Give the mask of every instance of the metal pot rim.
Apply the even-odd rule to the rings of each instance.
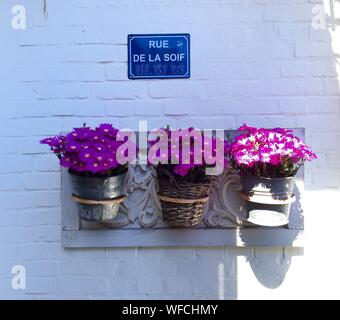
[[[101,175],[95,176],[86,176],[72,172],[69,170],[68,171],[69,174],[75,177],[86,178],[103,179],[109,179],[121,176],[122,175],[123,175],[127,174],[128,170],[127,168],[126,171],[123,172],[116,175],[108,176],[99,176]]]
[[[273,180],[277,181],[284,180],[291,180],[295,179],[295,176],[283,177],[272,177],[274,178],[268,177],[260,177],[252,175],[250,175],[240,174],[241,177],[248,178],[246,177],[250,178],[266,180]]]

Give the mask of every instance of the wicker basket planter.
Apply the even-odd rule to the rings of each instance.
[[[73,184],[74,192],[72,196],[73,200],[77,203],[79,218],[91,222],[108,222],[116,217],[121,203],[125,200],[125,196],[123,194],[123,189],[127,173],[125,173],[112,177],[88,177],[71,174]]]
[[[209,198],[210,182],[198,183],[179,182],[170,184],[169,180],[165,179],[159,179],[159,192],[158,196],[161,204],[163,218],[164,222],[173,227],[192,227],[198,225],[201,221]]]

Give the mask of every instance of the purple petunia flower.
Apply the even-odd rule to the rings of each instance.
[[[88,171],[92,172],[93,173],[98,173],[102,171],[102,168],[99,162],[95,161],[92,161],[88,163],[87,166]]]
[[[85,148],[87,149],[82,149],[79,153],[79,159],[82,161],[86,163],[90,162],[94,160],[97,155],[98,157],[98,152],[97,152],[91,148]]]
[[[60,165],[79,173],[108,174],[113,170],[121,166],[125,166],[125,164],[120,164],[117,160],[117,149],[125,142],[117,141],[117,134],[118,130],[109,124],[103,124],[94,129],[87,127],[75,128],[70,132],[65,135],[61,135],[53,137],[46,138],[40,141],[43,144],[49,145],[52,151],[57,155],[60,160]]]
[[[65,149],[66,151],[71,153],[78,152],[81,150],[81,146],[78,142],[74,141],[70,141],[66,144]]]
[[[66,168],[70,168],[72,167],[72,163],[71,158],[70,156],[65,156],[60,159],[60,164],[61,166]]]
[[[223,167],[227,165],[228,161],[226,156],[229,149],[229,143],[225,140],[222,141],[214,137],[206,135],[200,130],[193,128],[174,130],[166,129],[158,129],[153,132],[157,137],[150,144],[148,150],[148,164],[157,166],[160,164],[167,166],[167,170],[170,174],[174,174],[183,177],[190,175],[190,179],[204,171],[207,167],[216,166]]]
[[[118,133],[118,129],[114,128],[111,124],[104,123],[100,125],[99,126],[97,129],[98,132],[102,133],[102,134],[107,136],[116,137],[117,133]]]

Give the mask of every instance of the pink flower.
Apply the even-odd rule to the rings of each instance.
[[[230,156],[231,162],[235,168],[247,174],[251,174],[268,176],[284,176],[295,175],[300,166],[306,161],[310,161],[318,157],[312,152],[311,148],[304,144],[302,140],[294,135],[292,131],[283,128],[267,129],[261,128],[259,129],[245,125],[238,129],[243,132],[239,135],[235,137],[230,147]]]
[[[156,166],[160,164],[166,165],[171,174],[175,174],[183,177],[188,175],[191,169],[201,171],[209,166],[225,166],[227,163],[227,154],[229,149],[229,145],[228,141],[219,139],[206,135],[200,130],[192,128],[184,129],[172,130],[168,129],[158,129],[153,133],[161,133],[162,137],[162,143],[165,139],[165,144],[161,150],[159,145],[160,138],[155,138],[155,141],[152,141],[148,149],[148,164]]]

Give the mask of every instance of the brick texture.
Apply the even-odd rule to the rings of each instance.
[[[65,250],[61,248],[60,201],[60,181],[57,160],[37,141],[43,136],[52,135],[84,123],[95,125],[103,121],[112,122],[115,126],[138,129],[138,120],[148,120],[150,128],[170,125],[233,129],[244,122],[261,126],[306,127],[306,138],[319,154],[319,160],[306,168],[307,190],[338,190],[340,185],[340,143],[339,85],[330,29],[315,31],[311,26],[314,6],[320,5],[320,1],[298,0],[131,0],[73,0],[47,1],[48,16],[44,17],[42,1],[24,1],[27,13],[27,30],[11,29],[11,8],[17,1],[7,0],[0,3],[0,36],[2,43],[0,66],[2,70],[0,137],[0,298],[130,298],[134,299],[171,298],[239,298],[243,291],[246,297],[257,298],[258,283],[251,290],[252,280],[243,285],[242,279],[254,278],[244,257],[252,263],[253,270],[259,270],[258,260],[263,257],[273,265],[263,265],[261,285],[268,286],[269,269],[286,269],[287,261],[282,247],[260,255],[261,248],[235,249],[231,248],[131,249]],[[187,32],[192,36],[192,78],[188,80],[154,81],[128,81],[127,76],[126,36],[130,33],[170,33]],[[15,291],[10,286],[12,265],[26,265],[27,290]],[[271,292],[271,297],[286,296],[279,293]],[[274,273],[273,283],[282,277]]]

